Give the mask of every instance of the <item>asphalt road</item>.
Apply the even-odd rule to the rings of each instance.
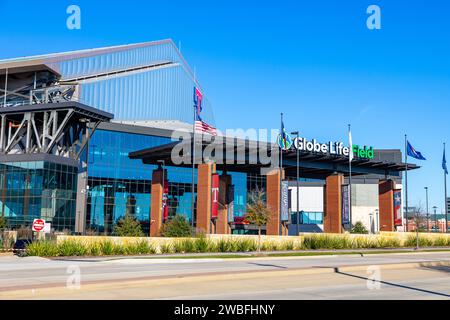
[[[0,257],[0,299],[207,299],[237,299],[242,300],[265,299],[450,299],[450,252],[436,253],[389,254],[301,257],[233,259],[149,259],[142,258],[130,259],[78,259],[52,260],[37,258]]]

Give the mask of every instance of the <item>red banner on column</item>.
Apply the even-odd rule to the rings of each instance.
[[[402,226],[402,216],[401,212],[402,200],[402,194],[401,190],[394,190],[393,196],[394,198],[394,218],[395,226]]]
[[[213,174],[212,177],[212,183],[211,194],[212,200],[211,215],[211,219],[217,219],[218,215],[219,203],[219,175],[217,174]]]
[[[162,206],[163,208],[163,220],[164,222],[168,220],[169,214],[168,202],[169,190],[169,184],[167,180],[164,181],[164,182]]]

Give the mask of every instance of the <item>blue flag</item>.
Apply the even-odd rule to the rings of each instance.
[[[448,171],[446,159],[445,148],[444,150],[442,163],[442,167],[445,172],[446,175],[448,175]]]
[[[415,150],[409,142],[408,140],[407,142],[407,155],[414,158],[418,160],[426,160],[426,159],[419,151]]]

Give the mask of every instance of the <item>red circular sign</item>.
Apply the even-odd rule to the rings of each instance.
[[[41,219],[38,219],[34,220],[34,221],[32,226],[33,230],[38,232],[43,230],[45,226],[45,221]]]

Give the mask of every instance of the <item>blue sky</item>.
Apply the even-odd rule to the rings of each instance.
[[[0,0],[0,58],[73,50],[170,38],[179,43],[183,54],[196,73],[214,107],[216,122],[219,128],[277,128],[280,111],[285,112],[285,123],[288,130],[299,130],[304,136],[321,140],[346,140],[347,123],[352,123],[354,143],[371,145],[377,148],[403,148],[405,132],[409,135],[411,143],[429,159],[420,171],[410,173],[410,204],[425,203],[425,185],[430,188],[430,207],[434,205],[443,208],[442,144],[446,139],[450,147],[450,27],[449,23],[450,3],[442,0],[413,1],[399,0],[382,1],[376,0],[334,1],[330,0],[300,1],[169,1],[92,1],[66,0],[31,2],[25,6],[21,1]],[[382,30],[371,31],[366,28],[366,8],[372,4],[380,5],[382,17]],[[71,4],[79,4],[82,14],[82,30],[68,30],[66,26],[66,8]]]

